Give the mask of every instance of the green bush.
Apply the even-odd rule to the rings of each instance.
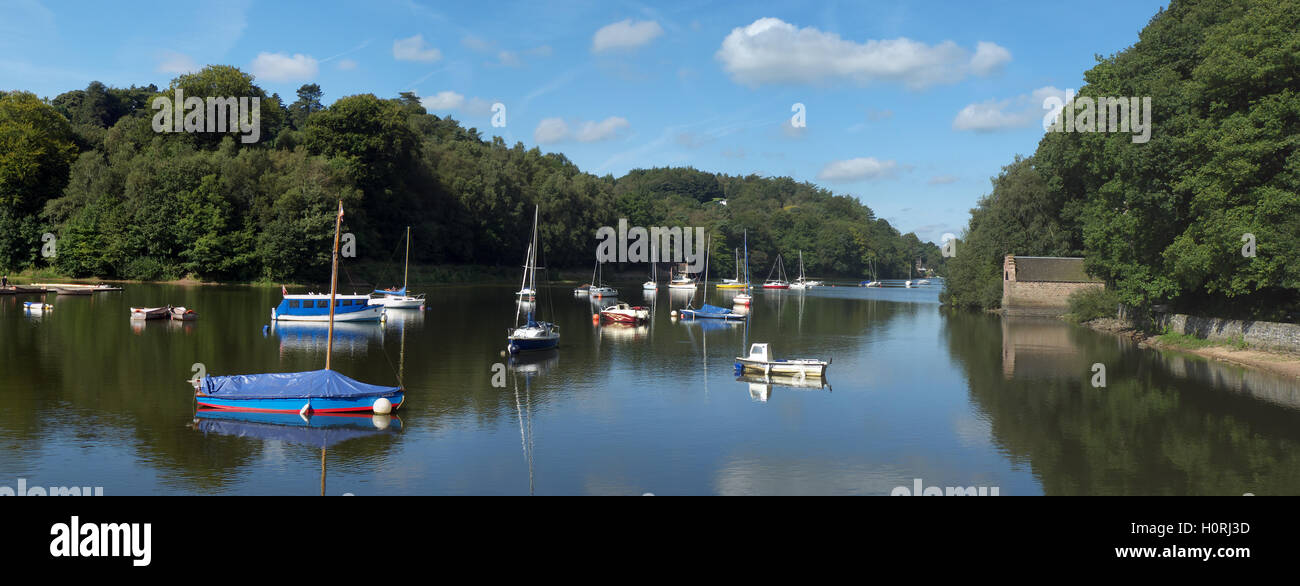
[[[1079,323],[1101,318],[1112,318],[1117,317],[1118,313],[1119,296],[1115,291],[1101,288],[1089,288],[1072,293],[1068,298],[1069,310],[1067,318],[1074,322]]]

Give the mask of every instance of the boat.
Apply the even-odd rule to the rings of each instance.
[[[738,247],[735,251],[735,256],[736,278],[723,278],[721,282],[715,286],[719,289],[747,289],[748,283],[741,281],[741,268],[739,250]]]
[[[574,295],[588,295],[590,292],[591,284],[584,284],[574,289]]]
[[[704,302],[700,308],[696,309],[689,306],[674,313],[684,319],[707,319],[731,321],[737,321],[747,319],[747,313],[739,313],[731,309],[714,306],[707,303],[708,290],[706,285]],[[705,283],[707,283],[708,268],[708,258],[706,253],[705,278]],[[709,249],[706,243],[706,251]]]
[[[790,289],[790,284],[786,279],[781,256],[778,252],[776,262],[770,271],[767,279],[763,285],[764,289]],[[776,280],[772,278],[774,272],[777,276]]]
[[[617,297],[618,290],[603,283],[603,263],[598,262],[594,271],[593,276],[592,284],[589,288],[589,294],[594,298]]]
[[[313,293],[305,294],[290,294],[284,293],[281,303],[271,311],[271,321],[306,321],[325,322],[380,321],[384,316],[385,306],[371,305],[369,295],[352,294],[346,295]]]
[[[23,307],[26,311],[35,312],[39,312],[50,311],[54,309],[54,305],[37,302],[24,302]]]
[[[745,308],[751,305],[752,301],[752,296],[747,293],[751,290],[751,286],[749,282],[748,263],[747,234],[747,229],[744,233],[744,246],[745,250],[744,261],[744,287],[742,292],[733,297],[733,304]]]
[[[271,413],[296,413],[305,417],[315,413],[371,412],[385,416],[405,404],[403,387],[382,386],[359,382],[331,369],[335,314],[345,306],[336,305],[340,230],[344,213],[341,200],[336,221],[332,263],[331,290],[323,309],[328,309],[328,337],[324,370],[301,372],[211,376],[194,379],[195,401],[202,408]],[[369,307],[382,313],[383,307]],[[366,311],[364,300],[359,307]]]
[[[170,313],[170,319],[174,321],[192,321],[198,319],[198,313],[194,310],[183,307],[172,307]]]
[[[644,282],[642,287],[644,291],[657,291],[658,287],[657,282],[657,263],[652,263],[652,275],[649,281]]]
[[[0,288],[0,294],[13,295],[43,295],[47,293],[46,289],[42,287],[30,287],[16,286],[17,285],[3,288]]]
[[[696,289],[696,282],[684,273],[680,273],[675,277],[670,277],[669,289]]]
[[[619,303],[603,309],[598,314],[601,321],[604,321],[627,324],[638,324],[644,322],[649,319],[650,313],[648,308],[641,306],[631,306],[627,303]]]
[[[508,340],[507,350],[511,355],[523,351],[547,350],[557,348],[560,336],[559,328],[556,324],[535,320],[535,307],[530,304],[527,308],[525,321],[521,324],[520,319],[521,310],[525,309],[522,305],[517,307],[515,326],[508,329],[507,341]],[[524,268],[524,280],[528,288],[536,289],[536,253],[528,255],[529,261]],[[538,227],[540,206],[536,206],[532,237],[532,249],[536,250],[538,239]]]
[[[808,289],[819,286],[823,284],[821,281],[811,280],[807,279],[804,272],[804,267],[802,259],[802,252],[800,249],[799,254],[799,275],[794,282],[790,283],[790,288],[799,290]]]
[[[917,285],[928,285],[932,282],[928,279],[921,279],[916,282]]]
[[[166,306],[162,307],[130,307],[130,319],[135,320],[143,320],[166,319],[171,315],[172,306]]]
[[[746,372],[757,372],[766,375],[778,374],[789,375],[799,375],[805,377],[822,377],[830,362],[816,359],[783,359],[779,360],[772,358],[768,343],[753,343],[750,348],[748,357],[736,357],[736,372],[738,376]]]
[[[52,289],[58,295],[63,295],[67,296],[76,295],[87,296],[91,295],[94,291],[92,288],[86,287],[77,287],[71,288],[69,287],[59,286]]]
[[[403,286],[399,289],[374,290],[367,304],[393,309],[415,309],[424,307],[425,299],[423,294],[416,296],[409,295],[407,291],[409,278],[410,227],[408,225],[407,232],[404,277]],[[373,295],[380,295],[374,298]]]

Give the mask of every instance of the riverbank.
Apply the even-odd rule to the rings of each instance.
[[[1138,343],[1141,347],[1182,352],[1220,361],[1271,372],[1294,378],[1300,379],[1300,353],[1282,350],[1251,347],[1242,341],[1213,341],[1177,333],[1154,334],[1137,329],[1129,322],[1115,318],[1099,318],[1078,324],[1094,330],[1128,338]]]

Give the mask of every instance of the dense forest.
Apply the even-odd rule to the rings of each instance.
[[[619,178],[586,174],[563,156],[487,138],[451,119],[429,114],[412,93],[385,100],[369,94],[343,97],[326,107],[319,85],[303,85],[292,104],[257,87],[252,76],[233,67],[216,65],[174,79],[169,87],[112,88],[97,82],[46,101],[23,91],[0,94],[0,270],[51,269],[69,276],[155,280],[188,277],[220,281],[318,282],[327,276],[335,206],[343,200],[346,230],[356,235],[357,259],[385,262],[399,256],[408,224],[413,230],[412,262],[429,264],[518,265],[525,255],[534,203],[541,206],[543,259],[550,267],[590,267],[595,258],[596,230],[626,217],[633,226],[704,226],[711,232],[716,272],[734,270],[733,255],[747,229],[752,271],[761,279],[778,253],[790,258],[802,249],[809,275],[858,279],[869,275],[872,266],[881,278],[904,276],[919,258],[933,269],[944,264],[938,246],[898,232],[859,200],[785,177],[731,176],[684,168],[639,169]],[[260,141],[245,145],[237,128],[224,133],[159,133],[152,127],[154,96],[172,97],[178,88],[188,97],[260,97]],[[56,234],[57,255],[42,257],[42,234]]]
[[[1188,313],[1295,320],[1300,309],[1300,100],[1300,3],[1265,0],[1177,0],[1153,17],[1132,47],[1102,59],[1086,73],[1079,97],[1152,97],[1152,133],[1148,143],[1133,142],[1130,132],[1046,132],[1032,157],[1017,157],[993,181],[992,191],[973,209],[955,259],[949,259],[945,301],[958,306],[991,308],[999,305],[1002,257],[1007,254],[1084,256],[1087,272],[1106,281],[1125,303],[1141,308],[1161,303]]]

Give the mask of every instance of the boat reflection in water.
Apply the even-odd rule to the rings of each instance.
[[[280,322],[273,322],[270,331],[280,339],[280,352],[288,351],[325,352],[328,346],[328,324],[319,322]],[[352,353],[365,352],[372,344],[382,344],[384,329],[380,322],[335,322],[334,327],[334,347],[336,352]]]
[[[768,401],[774,387],[784,387],[799,390],[820,390],[824,388],[828,393],[832,390],[829,382],[826,378],[808,377],[803,377],[795,375],[777,375],[745,374],[736,378],[737,382],[744,382],[748,384],[751,399],[762,402]]]
[[[289,413],[246,412],[214,409],[196,409],[192,427],[202,433],[305,445],[321,448],[321,470],[320,493],[324,497],[326,486],[326,450],[346,441],[378,437],[395,437],[402,427],[401,419],[391,415],[350,414],[305,416]]]
[[[527,353],[522,353],[510,356],[508,360],[508,366],[512,372],[528,377],[545,374],[559,364],[559,353],[558,348]]]

